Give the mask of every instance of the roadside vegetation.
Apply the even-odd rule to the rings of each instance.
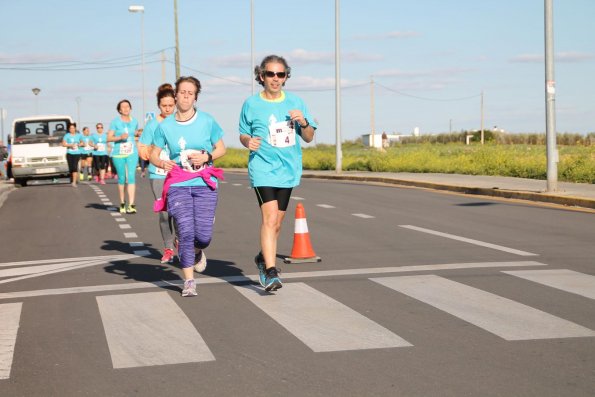
[[[347,171],[445,173],[480,175],[505,176],[546,180],[547,176],[546,143],[544,134],[507,134],[484,131],[484,145],[480,144],[479,133],[474,133],[470,145],[465,144],[467,132],[406,138],[382,151],[364,146],[360,140],[344,142],[342,146],[342,170]],[[587,135],[573,134],[557,134],[557,148],[559,152],[558,181],[585,183],[595,183],[595,132]],[[303,161],[304,169],[315,170],[335,170],[335,149],[334,145],[319,144],[314,147],[303,148]],[[228,148],[227,155],[217,161],[217,166],[227,168],[243,168],[247,166],[248,153],[246,149]]]

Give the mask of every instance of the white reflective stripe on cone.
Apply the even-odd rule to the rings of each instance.
[[[295,228],[294,232],[303,234],[308,233],[308,229],[307,222],[305,218],[300,218],[295,220]]]

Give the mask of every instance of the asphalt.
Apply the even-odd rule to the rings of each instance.
[[[333,171],[320,171],[304,170],[303,177],[337,180],[368,182],[390,184],[456,192],[466,194],[488,196],[548,203],[580,208],[595,209],[595,184],[580,183],[558,182],[555,190],[548,191],[547,181],[523,178],[453,174],[423,173],[397,173],[344,171],[340,173]],[[8,195],[14,189],[13,184],[6,181],[0,181],[0,207]],[[246,173],[246,169],[228,169],[227,172]]]

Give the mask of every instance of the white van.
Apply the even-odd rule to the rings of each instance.
[[[37,179],[48,179],[69,176],[66,154],[66,148],[61,145],[63,137],[68,130],[68,126],[73,122],[72,117],[65,115],[47,115],[14,119],[12,127],[11,144],[11,160],[12,173],[15,185],[26,186],[28,180]]]

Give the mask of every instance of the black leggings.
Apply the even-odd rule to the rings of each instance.
[[[80,158],[80,154],[68,154],[67,152],[66,158],[67,156],[67,160],[69,171],[70,173],[77,172],[78,172],[78,167]]]
[[[255,187],[254,189],[256,193],[259,205],[260,206],[265,203],[271,201],[278,201],[278,209],[281,211],[286,211],[288,206],[290,197],[292,192],[292,188],[285,188],[267,187],[262,186],[260,187]]]

